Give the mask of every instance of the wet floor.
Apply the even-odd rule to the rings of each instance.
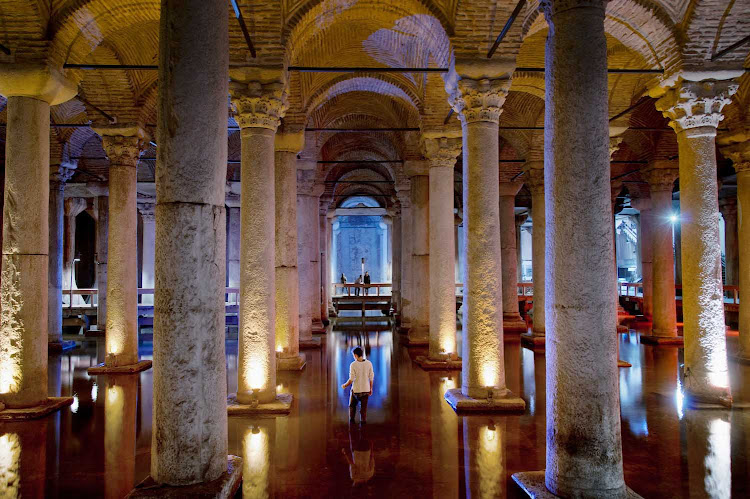
[[[411,360],[425,350],[406,349],[388,329],[364,331],[354,323],[326,335],[322,349],[304,351],[308,364],[302,373],[280,372],[277,381],[279,390],[295,394],[291,415],[273,419],[229,418],[229,452],[244,457],[243,497],[483,497],[520,497],[510,478],[514,472],[543,469],[545,456],[545,356],[523,348],[517,340],[504,343],[508,386],[527,401],[527,412],[513,416],[457,416],[441,397],[446,389],[460,386],[459,372],[424,372]],[[85,370],[104,358],[101,343],[50,359],[49,394],[75,397],[73,405],[54,415],[35,421],[0,425],[0,497],[122,497],[149,473],[152,424],[152,370],[135,376],[89,377]],[[648,347],[639,345],[636,332],[621,336],[620,357],[634,365],[620,371],[623,449],[626,483],[645,498],[749,497],[750,493],[750,411],[698,411],[682,409],[678,373],[682,350],[671,347]],[[347,379],[351,348],[362,344],[374,366],[376,376],[366,427],[348,425],[347,395],[339,387]],[[737,381],[750,379],[750,368],[730,363],[735,399],[748,400],[748,388]],[[236,389],[236,342],[227,342],[228,384],[230,392]],[[150,345],[142,345],[141,357],[150,358]]]

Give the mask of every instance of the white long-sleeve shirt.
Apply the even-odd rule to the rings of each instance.
[[[374,379],[374,372],[372,364],[369,360],[364,360],[362,361],[353,361],[350,366],[350,370],[349,377],[352,381],[352,393],[368,393],[370,390],[370,384]]]

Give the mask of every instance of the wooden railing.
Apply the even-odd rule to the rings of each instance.
[[[367,285],[363,284],[347,283],[346,284],[340,283],[334,283],[334,297],[338,294],[335,290],[342,289],[346,289],[346,296],[352,296],[352,289],[360,289],[361,291],[360,295],[364,295],[364,289],[374,288],[376,292],[375,296],[381,296],[381,288],[391,288],[393,283],[372,283]],[[369,291],[368,292],[368,296],[370,296]]]
[[[618,283],[618,288],[619,296],[629,297],[642,298],[643,288],[643,283]],[[732,301],[724,303],[738,306],[739,303],[739,286],[723,285],[723,297]],[[683,286],[681,285],[675,285],[676,298],[681,299]]]

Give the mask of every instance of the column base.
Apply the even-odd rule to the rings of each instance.
[[[312,333],[315,334],[325,334],[326,332],[326,327],[324,326],[322,321],[318,320],[314,320],[312,323]]]
[[[48,352],[53,353],[59,353],[71,350],[78,347],[76,341],[68,341],[65,340],[61,341],[56,341],[52,342],[52,341],[48,343]]]
[[[617,363],[619,368],[627,368],[632,367],[632,364],[629,363],[625,361],[618,359]]]
[[[311,338],[309,339],[299,339],[299,349],[306,349],[321,348],[321,338]]]
[[[103,363],[99,364],[96,366],[88,368],[87,372],[89,375],[110,374],[132,374],[147,370],[152,367],[152,360],[142,360],[135,364],[120,366],[107,366]]]
[[[684,341],[682,336],[669,336],[647,335],[640,335],[640,341],[642,344],[655,345],[665,345],[682,346],[684,345]]]
[[[293,357],[276,357],[276,367],[277,371],[300,371],[306,366],[306,361],[304,357],[300,355]]]
[[[414,335],[411,334],[411,329],[408,334],[401,339],[401,343],[408,347],[424,347],[429,345],[429,341],[428,338]]]
[[[520,338],[523,346],[534,351],[545,351],[546,336],[527,332],[522,334]]]
[[[462,370],[462,360],[459,358],[454,359],[437,360],[431,359],[426,356],[417,356],[415,361],[423,370]]]
[[[629,327],[621,324],[617,324],[616,331],[619,334],[624,334],[629,332]]]
[[[507,315],[503,314],[503,333],[522,333],[527,332],[528,326],[523,318],[519,314]]]
[[[258,414],[287,414],[290,412],[293,399],[293,394],[277,394],[274,401],[266,403],[250,404],[241,404],[237,402],[236,394],[232,394],[227,397],[227,412],[228,416],[236,416]]]
[[[683,380],[683,400],[687,408],[700,410],[705,409],[731,409],[733,405],[732,397],[728,390],[716,389],[710,392],[699,392],[686,387]]]
[[[66,406],[71,405],[73,401],[73,397],[49,397],[46,401],[39,405],[25,408],[3,408],[0,412],[0,421],[21,421],[40,418],[57,411]]]
[[[501,398],[475,399],[467,396],[463,394],[460,388],[447,390],[444,396],[447,403],[453,408],[456,413],[477,412],[523,412],[526,406],[525,402],[522,398],[514,396],[509,390],[507,395]]]
[[[516,473],[511,476],[513,480],[523,492],[533,499],[551,499],[559,497],[554,494],[547,489],[545,483],[545,471],[536,471],[534,472],[524,472]],[[631,489],[626,487],[626,495],[627,499],[642,499],[642,497]]]
[[[228,455],[227,471],[215,480],[184,486],[174,486],[158,484],[149,476],[139,484],[127,495],[125,499],[134,499],[158,497],[163,498],[172,498],[176,499],[185,497],[226,499],[235,497],[242,480],[242,458],[234,455]]]
[[[740,353],[738,353],[733,355],[729,355],[729,360],[746,365],[750,365],[750,356]]]

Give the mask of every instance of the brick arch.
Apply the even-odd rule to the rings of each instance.
[[[369,92],[386,96],[399,100],[416,111],[421,108],[421,101],[417,95],[414,87],[400,75],[378,74],[373,74],[366,76],[359,76],[343,75],[329,80],[315,90],[307,100],[305,106],[306,114],[310,114],[320,107],[326,102],[338,96],[351,92]]]

